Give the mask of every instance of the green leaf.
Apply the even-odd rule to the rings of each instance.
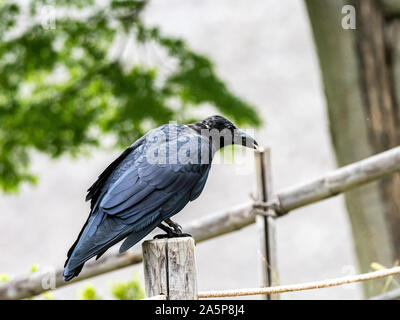
[[[131,281],[125,282],[117,282],[111,283],[111,290],[114,297],[120,300],[136,300],[143,299],[145,296],[144,290],[142,286],[140,284],[138,274],[135,274],[133,279]]]
[[[101,298],[97,295],[96,291],[93,286],[94,285],[89,284],[79,290],[78,296],[80,300],[101,300]]]
[[[149,130],[149,123],[153,128],[177,119],[180,123],[198,120],[193,114],[193,110],[211,107],[219,113],[226,115],[238,125],[261,126],[261,120],[254,105],[234,93],[216,73],[214,64],[209,58],[190,49],[183,39],[165,35],[157,28],[145,25],[142,21],[141,14],[146,8],[147,1],[133,0],[114,0],[104,7],[98,5],[96,1],[79,1],[53,0],[50,4],[44,0],[32,0],[29,13],[22,13],[16,1],[0,2],[0,189],[6,192],[17,192],[22,183],[37,183],[37,176],[30,169],[32,152],[41,152],[54,159],[66,154],[76,156],[100,146],[105,135],[112,136],[116,142],[115,147],[125,147]],[[166,58],[176,62],[168,75],[162,74],[162,65],[149,66],[138,62],[128,67],[120,58],[123,48],[111,59],[111,53],[118,37],[128,35],[140,45],[151,44],[151,48],[165,52]],[[72,7],[76,10],[81,10],[84,16],[64,14],[57,17],[55,30],[45,30],[40,23],[42,5],[51,5],[56,10]],[[13,33],[18,19],[36,21],[25,30]]]
[[[3,273],[4,274],[0,274],[0,282],[5,282],[9,281],[9,279],[8,275]]]

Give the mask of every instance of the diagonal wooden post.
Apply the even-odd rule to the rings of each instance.
[[[192,237],[185,237],[181,238],[161,239],[146,241],[142,243],[145,284],[145,288],[147,297],[151,297],[161,295],[165,295],[168,300],[197,300],[197,280],[194,249],[195,243]]]
[[[259,229],[260,241],[261,267],[261,271],[262,287],[276,286],[279,285],[279,278],[277,266],[275,230],[275,219],[276,215],[274,210],[270,208],[263,208],[261,209],[257,209],[259,213],[256,218],[256,222]],[[257,201],[264,203],[271,201],[273,196],[272,183],[271,167],[270,152],[270,148],[261,148],[255,152],[256,181],[257,179]],[[278,293],[273,295],[266,295],[265,299],[269,300],[274,299],[279,299]]]

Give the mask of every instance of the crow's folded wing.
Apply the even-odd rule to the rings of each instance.
[[[117,158],[102,172],[98,178],[89,189],[85,200],[87,201],[91,200],[91,209],[93,209],[96,203],[98,198],[100,197],[106,183],[110,178],[111,176],[115,176],[118,172],[118,171],[122,172],[124,170],[121,167],[122,162],[125,162],[128,166],[130,162],[125,160],[130,157],[132,160],[140,154],[140,149],[138,150],[146,140],[146,135],[137,140],[128,148]]]
[[[132,166],[117,180],[107,190],[89,220],[76,246],[69,263],[69,269],[74,269],[89,259],[102,253],[113,245],[129,235],[127,239],[120,248],[120,252],[125,251],[142,239],[163,221],[178,212],[191,200],[192,192],[199,182],[203,188],[205,181],[204,174],[208,174],[209,165],[197,164],[149,164],[144,157],[139,157]]]
[[[88,193],[86,197],[86,201],[91,200],[91,211],[75,242],[73,244],[69,250],[67,254],[67,258],[65,265],[68,263],[70,257],[82,235],[84,231],[89,229],[89,224],[93,224],[94,222],[99,221],[99,216],[102,214],[97,211],[96,213],[95,207],[99,198],[107,191],[106,187],[108,182],[115,181],[125,170],[141,153],[142,144],[146,141],[146,136],[144,136],[136,141],[128,148],[117,158],[102,172],[98,178],[88,190]],[[97,216],[97,220],[94,220],[95,216]]]
[[[101,201],[100,206],[107,214],[119,217],[127,224],[134,224],[141,221],[157,209],[164,209],[159,213],[166,217],[170,213],[165,211],[164,204],[173,199],[186,199],[207,171],[208,165],[192,164],[150,164],[145,161],[137,161],[133,167],[131,168],[112,185]]]

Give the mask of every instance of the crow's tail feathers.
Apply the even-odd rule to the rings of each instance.
[[[70,270],[65,269],[63,275],[64,282],[65,281],[69,281],[75,277],[78,276],[82,269],[84,264],[81,264],[81,265],[75,268],[75,269]]]
[[[63,277],[65,281],[69,281],[80,273],[85,262],[93,257],[97,256],[97,260],[109,248],[125,238],[127,239],[121,245],[119,252],[123,253],[142,239],[161,223],[161,218],[146,224],[145,226],[140,226],[139,230],[136,228],[139,226],[126,225],[122,219],[112,216],[108,216],[104,219],[90,218],[77,240],[68,253],[68,258],[66,262]]]
[[[97,255],[100,256],[110,247],[124,238],[129,232],[130,227],[122,223],[120,219],[112,217],[103,218],[101,213],[89,218],[74,244],[68,252],[68,257],[65,263],[63,277],[65,281],[69,281],[80,273],[85,262],[93,257]]]
[[[156,226],[152,226],[150,227],[145,228],[142,230],[137,232],[133,232],[128,235],[128,236],[122,244],[119,249],[119,253],[123,253],[129,249],[136,244],[150,233]]]

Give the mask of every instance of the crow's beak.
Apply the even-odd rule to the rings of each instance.
[[[238,129],[236,129],[235,138],[235,144],[238,144],[249,148],[258,149],[258,144],[251,136],[247,134],[243,131]]]

